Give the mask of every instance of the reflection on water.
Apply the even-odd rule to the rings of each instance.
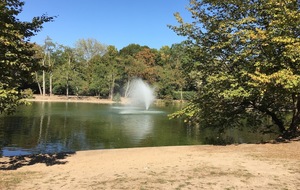
[[[126,132],[127,135],[132,137],[134,138],[130,139],[131,142],[136,144],[137,143],[145,136],[149,133],[151,133],[153,126],[154,123],[152,119],[151,115],[128,115],[124,116],[121,116],[121,119],[119,124],[121,128],[122,126]]]
[[[81,103],[59,103],[37,102],[29,106],[20,107],[16,114],[8,116],[0,115],[0,155],[8,156],[30,154],[63,152],[83,150],[104,149],[138,147],[160,146],[181,145],[206,144],[218,144],[221,139],[227,138],[228,134],[221,136],[214,131],[208,130],[201,130],[195,127],[186,127],[181,120],[169,120],[167,114],[174,111],[174,107],[157,107],[146,111],[135,108],[127,108],[108,105]],[[247,133],[247,131],[237,132],[237,130],[232,130],[228,138],[236,142],[248,142],[264,140],[273,137],[265,136],[259,136]]]
[[[67,151],[98,149],[120,148],[141,146],[143,139],[153,136],[153,129],[155,125],[161,127],[170,128],[170,126],[183,127],[175,124],[179,121],[172,121],[168,120],[167,115],[168,111],[158,110],[150,110],[146,112],[143,110],[129,109],[122,107],[116,107],[108,105],[77,103],[53,103],[41,102],[39,103],[33,103],[32,106],[25,107],[21,107],[15,115],[8,116],[0,115],[1,119],[0,128],[1,132],[0,137],[0,142],[2,154],[6,156],[23,154],[42,153],[49,153]],[[173,143],[168,140],[170,145]]]

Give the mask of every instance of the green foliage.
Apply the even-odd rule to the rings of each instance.
[[[194,91],[181,91],[183,92],[179,91],[174,91],[173,94],[174,99],[177,100],[181,100],[181,96],[182,96],[182,100],[191,100],[196,96],[196,92]]]
[[[121,95],[118,93],[116,93],[113,98],[113,101],[116,102],[121,102]]]
[[[17,90],[13,88],[14,89],[11,89],[3,88],[3,85],[0,84],[0,103],[1,113],[9,113],[7,114],[14,112],[16,108],[16,105],[22,104],[23,103]]]
[[[251,118],[261,118],[268,115],[278,127],[284,137],[296,136],[299,130],[300,120],[300,95],[299,91],[300,83],[300,41],[299,37],[300,23],[299,1],[294,0],[282,1],[269,0],[265,1],[240,1],[236,0],[230,1],[215,1],[211,0],[203,1],[191,0],[189,9],[195,22],[185,23],[178,13],[174,14],[180,25],[170,27],[179,34],[188,37],[187,43],[194,60],[191,73],[196,81],[198,91],[197,96],[185,110],[176,115],[186,116],[188,120],[212,127],[220,127],[241,125],[239,121],[251,115]],[[293,116],[291,120],[287,122],[283,121],[285,110],[292,110]]]
[[[21,91],[21,96],[22,94],[23,98],[32,99],[33,97],[33,93],[32,89],[28,88],[29,89],[25,89]]]
[[[93,82],[94,65],[95,61],[94,62],[95,57],[100,57],[106,54],[107,52],[107,46],[101,43],[95,39],[82,39],[77,41],[75,51],[77,62],[75,72],[76,77],[74,79],[74,85],[76,90],[76,94],[86,95],[90,95],[90,89]]]
[[[105,87],[101,89],[106,89],[106,95],[107,93],[112,100],[114,97],[115,88],[118,87],[118,83],[117,83],[121,78],[123,74],[124,68],[123,63],[120,59],[118,55],[118,52],[115,46],[108,46],[107,51],[101,58],[100,62],[98,65],[99,68],[98,69],[100,75],[96,75],[96,80],[104,80],[97,84],[101,86],[105,85]],[[104,77],[100,77],[101,74]]]
[[[31,22],[23,22],[18,20],[17,16],[22,10],[23,2],[15,0],[0,1],[0,113],[10,113],[14,112],[17,106],[24,103],[19,88],[25,82],[31,81],[33,72],[38,69],[38,59],[34,56],[35,52],[33,48],[33,44],[28,43],[29,39],[42,29],[42,24],[50,21],[54,18],[43,15],[40,17],[34,17]]]
[[[80,59],[83,60],[84,64],[89,64],[89,62],[94,56],[99,55],[103,56],[106,52],[106,46],[95,39],[87,38],[89,39],[81,39],[76,42],[76,52],[79,56]]]
[[[186,50],[186,46],[182,43],[183,44],[175,44],[170,48],[167,46],[162,47],[158,53],[158,58],[159,62],[156,64],[159,64],[156,69],[158,73],[158,79],[156,84],[158,85],[157,89],[158,93],[158,97],[164,99],[175,99],[173,92],[178,91],[189,90],[193,83],[190,74],[191,69],[186,66],[190,63],[189,55]]]
[[[113,46],[105,46],[95,40],[87,39],[89,40],[80,40],[76,43],[76,47],[72,48],[57,44],[51,50],[51,69],[46,64],[44,67],[48,72],[45,78],[45,88],[50,89],[50,77],[53,77],[53,93],[61,95],[76,94],[74,95],[96,96],[103,98],[113,98],[115,93],[118,93],[126,96],[128,92],[126,87],[131,79],[139,77],[148,82],[155,87],[158,98],[174,100],[173,92],[181,90],[193,90],[193,84],[192,80],[194,80],[189,74],[191,67],[189,67],[190,58],[185,53],[186,46],[183,44],[176,44],[171,47],[165,46],[158,50],[135,44],[131,44],[119,51]],[[44,58],[49,55],[44,52],[42,47],[36,47],[39,53],[38,57],[42,58],[42,60],[49,60]],[[38,84],[42,82],[42,72],[36,72],[36,81]]]
[[[141,46],[137,44],[129,44],[129,45],[123,48],[119,51],[120,56],[125,57],[130,56],[134,56],[140,51],[145,48],[149,48],[146,46]]]

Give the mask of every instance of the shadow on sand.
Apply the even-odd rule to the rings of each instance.
[[[65,158],[73,154],[75,154],[75,152],[61,152],[63,153],[47,154],[39,154],[20,156],[15,156],[9,157],[9,161],[0,161],[0,170],[15,170],[24,166],[28,166],[40,163],[44,163],[47,166],[58,165],[67,163],[67,161],[64,161]]]

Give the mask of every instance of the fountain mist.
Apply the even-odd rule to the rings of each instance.
[[[143,106],[147,111],[149,108],[149,107],[155,99],[154,93],[154,89],[149,86],[148,83],[144,82],[143,80],[138,78],[139,79],[133,79],[130,84],[128,94],[129,99],[130,97],[130,103],[135,106]]]

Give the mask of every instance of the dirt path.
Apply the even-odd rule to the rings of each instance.
[[[64,164],[56,164],[49,166],[39,163],[29,166],[23,166],[16,170],[0,170],[0,189],[114,189],[273,189],[300,189],[300,141],[290,143],[276,144],[214,146],[191,146],[169,147],[138,148],[126,149],[87,151],[80,151],[62,160]],[[0,162],[3,169],[9,158],[0,158]]]

